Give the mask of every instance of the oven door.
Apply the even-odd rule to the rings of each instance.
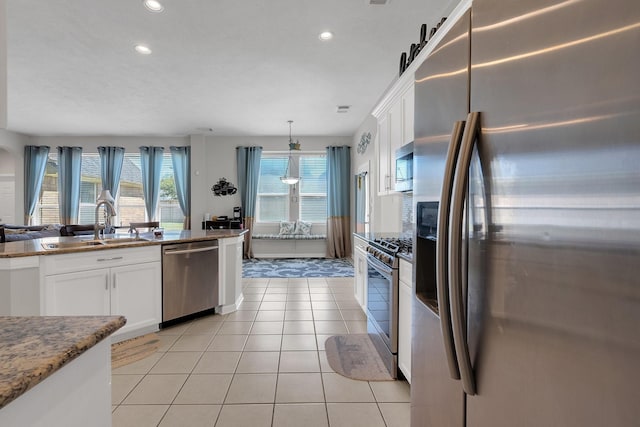
[[[398,307],[398,271],[381,262],[372,255],[368,253],[367,260],[367,312],[369,332],[378,334],[392,354],[396,354],[398,343],[397,337]]]

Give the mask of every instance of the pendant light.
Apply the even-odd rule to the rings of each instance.
[[[280,177],[281,182],[289,185],[293,185],[299,182],[300,178],[289,175],[290,171],[290,167],[292,160],[291,150],[299,150],[300,146],[299,142],[294,143],[291,136],[291,128],[293,121],[289,119],[289,155],[287,165],[284,176]]]

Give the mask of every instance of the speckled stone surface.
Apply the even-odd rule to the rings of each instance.
[[[220,229],[216,230],[185,230],[177,232],[169,232],[165,231],[163,236],[159,238],[154,237],[152,233],[141,233],[140,236],[143,240],[132,242],[113,243],[106,245],[67,248],[59,249],[45,249],[42,244],[47,243],[70,242],[86,240],[88,238],[72,237],[56,237],[4,243],[0,243],[0,258],[10,258],[23,257],[37,255],[49,255],[100,250],[106,250],[127,247],[155,245],[159,244],[188,242],[192,241],[213,240],[235,237],[245,234],[248,230],[226,229]],[[131,238],[127,233],[110,237]]]
[[[127,321],[121,316],[92,316],[30,317],[0,316],[0,409],[17,398],[65,365],[104,339],[124,325]]]

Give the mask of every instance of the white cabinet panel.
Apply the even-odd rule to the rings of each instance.
[[[124,315],[128,322],[117,332],[122,333],[132,330],[150,326],[157,326],[161,319],[161,263],[156,262],[111,268],[111,315]]]
[[[403,93],[402,97],[403,121],[403,126],[402,145],[413,142],[414,138],[414,123],[415,101],[415,94],[414,85],[411,85],[409,89]]]
[[[354,253],[355,272],[354,289],[355,298],[366,313],[366,302],[367,280],[367,254],[364,248],[356,245]]]
[[[244,235],[236,238],[228,238],[219,240],[219,307],[215,309],[217,313],[225,314],[236,310],[243,299],[242,288],[242,275],[243,247]]]
[[[393,103],[388,113],[389,127],[389,154],[390,160],[389,169],[389,173],[391,177],[392,188],[395,181],[395,152],[399,147],[403,145],[403,132],[404,128],[403,117],[403,99],[399,99]]]
[[[411,282],[412,268],[411,264],[401,259],[400,266],[399,303],[398,336],[398,366],[407,379],[411,384],[411,330],[412,306],[412,291]],[[407,279],[408,276],[409,282],[401,280]]]
[[[47,256],[44,261],[44,315],[123,315],[127,320],[125,326],[115,332],[112,336],[135,336],[137,331],[149,332],[157,329],[161,319],[161,293],[162,286],[160,254],[160,246],[143,248],[132,248]],[[143,260],[151,260],[151,262],[140,262]],[[75,271],[70,271],[75,266]]]
[[[394,193],[395,179],[395,151],[404,144],[414,141],[414,84],[412,83],[393,88],[390,95],[386,96],[383,105],[377,107],[374,113],[378,122],[377,147],[376,151],[378,171],[378,195],[385,195]]]
[[[110,284],[109,269],[98,269],[86,272],[69,273],[49,276],[45,277],[45,310],[44,315],[53,316],[82,315],[110,315]]]
[[[378,194],[381,195],[388,194],[391,182],[390,177],[389,135],[389,122],[386,115],[378,119],[377,146],[376,153],[377,157],[378,181]]]

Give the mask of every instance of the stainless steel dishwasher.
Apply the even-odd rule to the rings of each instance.
[[[163,326],[188,316],[203,312],[210,312],[219,304],[218,257],[218,244],[217,240],[163,245],[162,254],[162,301],[163,311],[162,322]]]

